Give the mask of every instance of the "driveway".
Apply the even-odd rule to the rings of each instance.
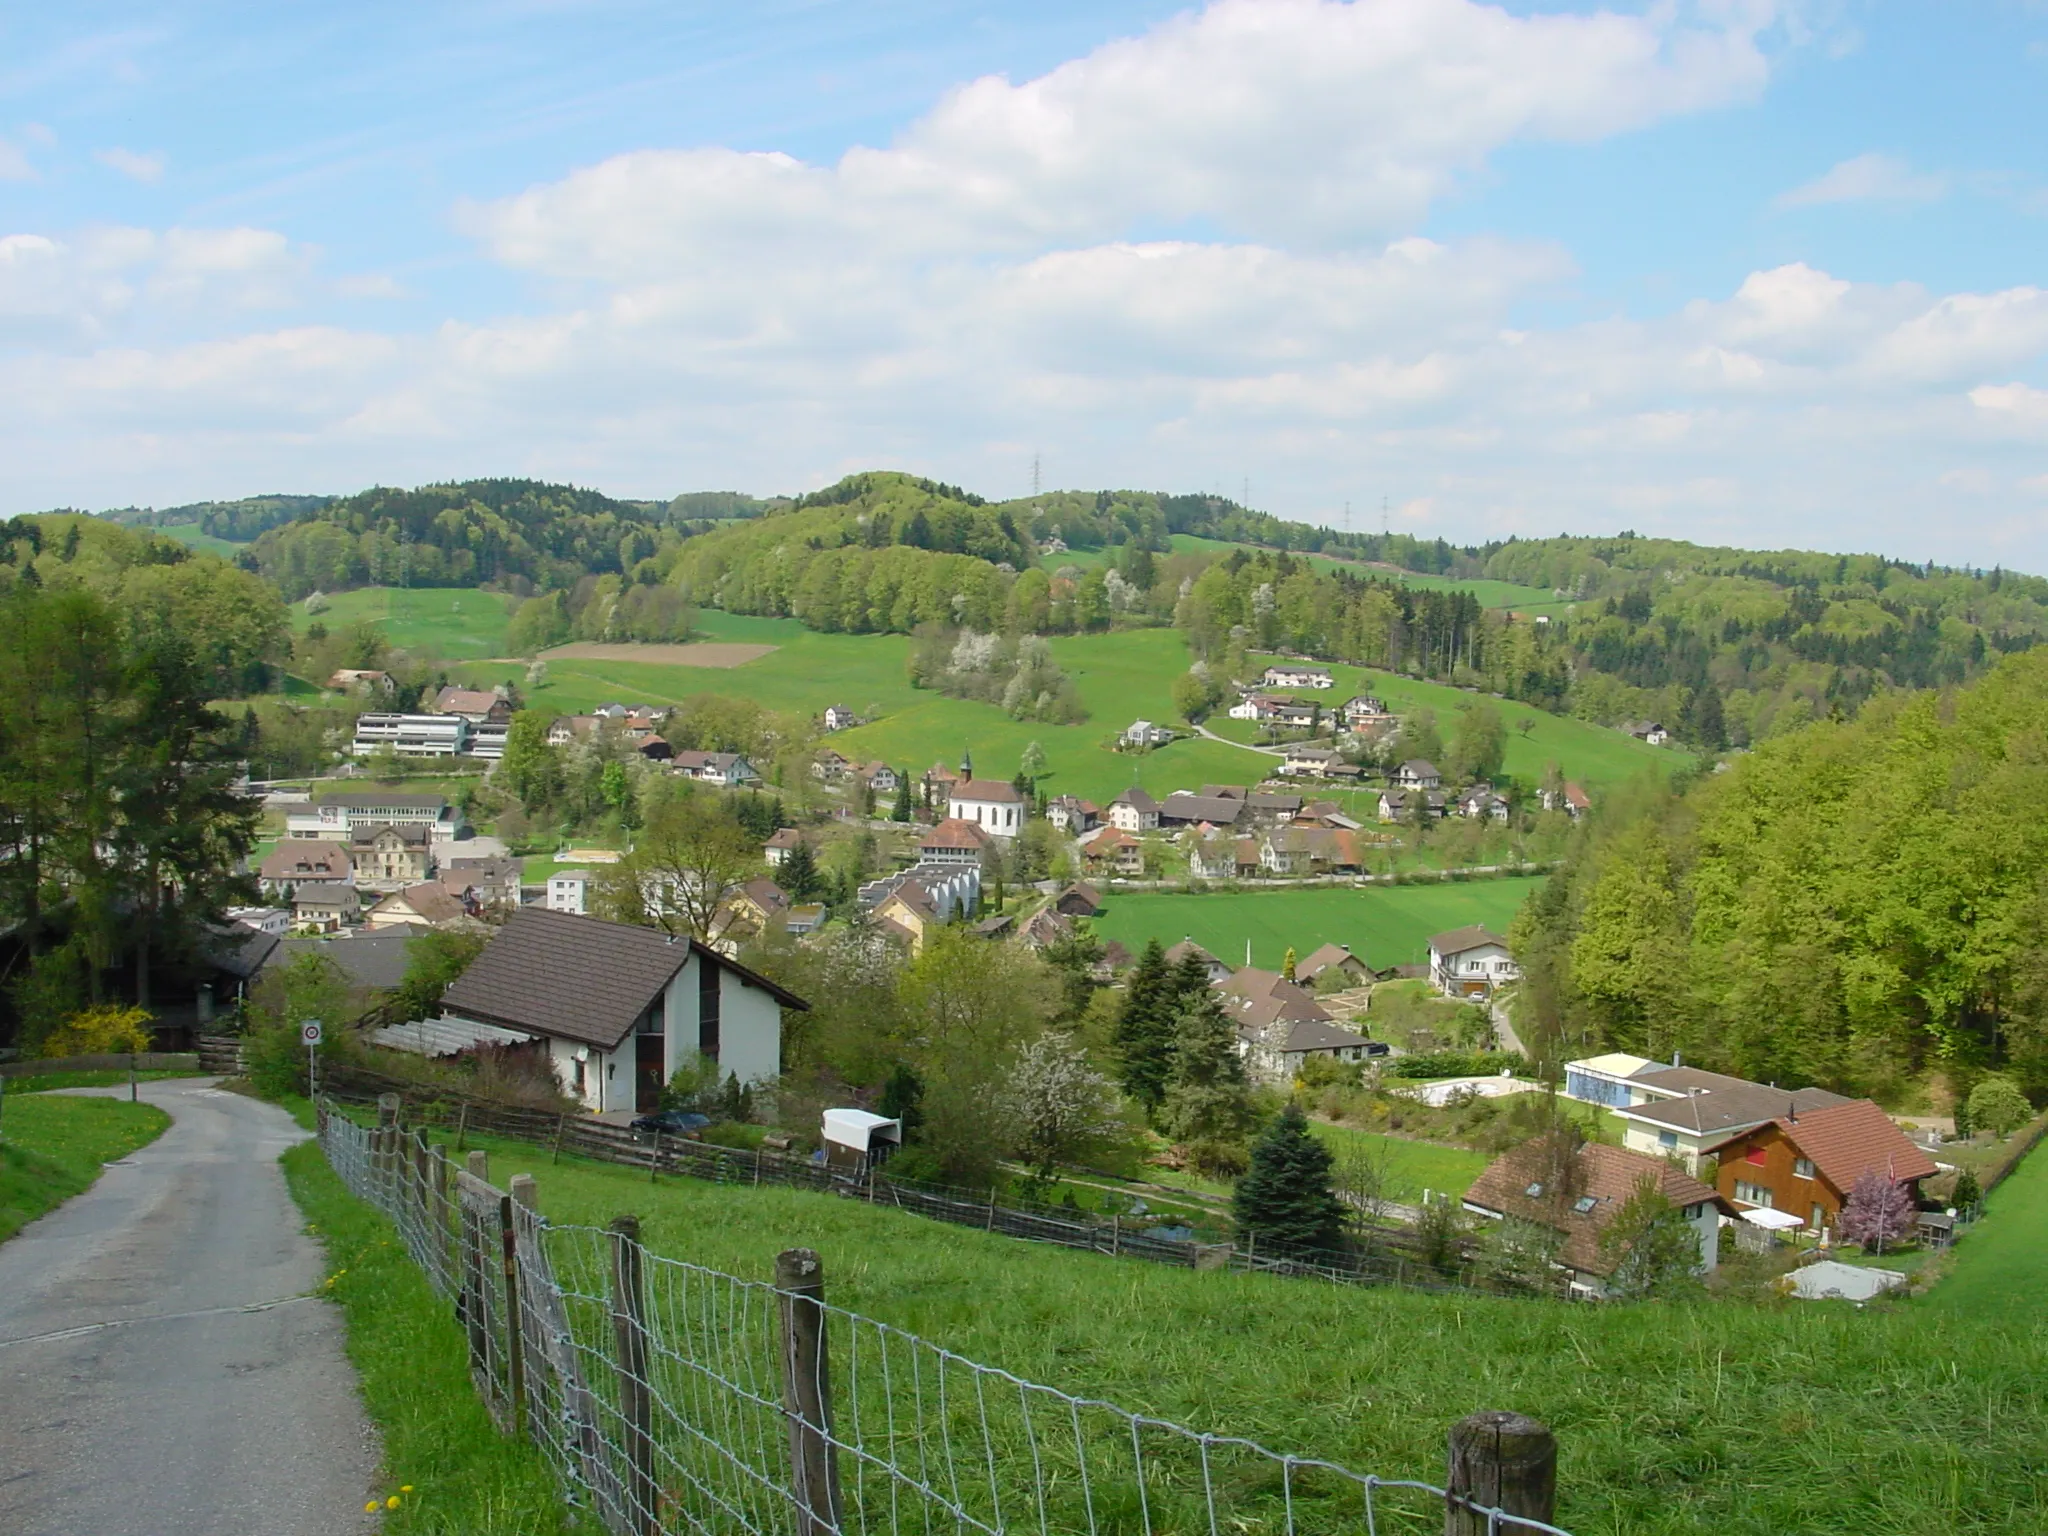
[[[373,1530],[377,1521],[364,1513],[380,1459],[345,1352],[340,1312],[311,1296],[324,1278],[324,1262],[286,1188],[277,1157],[306,1135],[279,1109],[190,1078],[144,1084],[141,1097],[169,1111],[175,1122],[156,1142],[109,1168],[95,1186],[0,1246],[0,1530],[15,1536],[304,1536]]]

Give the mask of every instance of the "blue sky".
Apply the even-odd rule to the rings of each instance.
[[[1228,0],[1207,9],[1141,4],[766,4],[751,7],[635,4],[8,7],[0,11],[0,377],[18,407],[0,427],[0,510],[129,504],[510,472],[569,479],[636,496],[716,486],[795,491],[863,466],[910,467],[1002,495],[1025,491],[1035,453],[1053,484],[1239,488],[1285,516],[1394,522],[1456,539],[1634,527],[1701,539],[2048,567],[2048,6],[1699,3],[1609,10],[1428,0]]]

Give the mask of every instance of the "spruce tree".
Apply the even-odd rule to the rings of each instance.
[[[1255,1240],[1258,1250],[1305,1256],[1326,1253],[1338,1246],[1345,1209],[1332,1188],[1333,1157],[1328,1147],[1312,1134],[1300,1106],[1291,1099],[1252,1148],[1249,1169],[1236,1185],[1233,1198],[1233,1216],[1239,1233]]]
[[[808,843],[801,842],[784,857],[777,871],[778,881],[796,901],[808,901],[819,893],[821,880],[815,857]]]
[[[1164,1099],[1173,1056],[1173,1023],[1177,1010],[1172,990],[1172,977],[1157,939],[1149,941],[1129,974],[1113,1036],[1120,1064],[1120,1080],[1127,1094],[1151,1113],[1157,1111]]]
[[[1177,1140],[1198,1147],[1198,1158],[1214,1163],[1222,1160],[1216,1154],[1231,1149],[1240,1151],[1253,1117],[1243,1062],[1237,1047],[1236,1031],[1215,993],[1205,988],[1201,996],[1185,1004],[1174,1024],[1172,1069],[1162,1113],[1167,1130]]]
[[[1167,1010],[1169,1019],[1176,1017],[1195,1003],[1211,990],[1207,964],[1191,944],[1188,950],[1170,971],[1167,989],[1172,1000]]]

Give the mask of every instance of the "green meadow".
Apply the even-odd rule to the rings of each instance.
[[[411,588],[365,587],[327,596],[328,608],[318,615],[308,615],[302,602],[290,605],[293,627],[302,633],[316,618],[332,632],[361,621],[376,625],[393,646],[455,661],[501,656],[513,599],[503,594],[471,588]],[[509,674],[516,678],[521,667]]]
[[[1428,937],[1461,926],[1479,923],[1502,933],[1538,879],[1508,878],[1425,885],[1308,888],[1206,893],[1109,893],[1093,929],[1100,939],[1120,941],[1134,952],[1154,937],[1168,945],[1189,937],[1231,965],[1243,964],[1248,941],[1253,965],[1277,970],[1291,946],[1301,958],[1325,942],[1345,945],[1375,968],[1426,962]]]
[[[231,561],[250,546],[218,538],[203,532],[197,523],[158,526],[151,531],[177,541],[195,550],[220,556]]]

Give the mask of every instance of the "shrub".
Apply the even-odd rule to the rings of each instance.
[[[153,1015],[138,1007],[99,1005],[74,1014],[41,1041],[38,1053],[45,1059],[146,1052],[152,1045],[148,1027]]]
[[[2010,1078],[2000,1075],[1985,1076],[1972,1090],[1967,1102],[1969,1124],[2000,1137],[2011,1134],[2032,1117],[2033,1111],[2029,1101]]]

